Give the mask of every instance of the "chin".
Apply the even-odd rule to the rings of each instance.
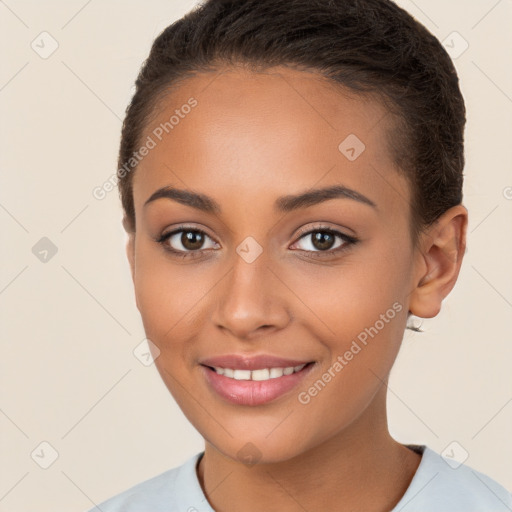
[[[255,465],[283,463],[288,461],[296,457],[302,453],[300,446],[290,444],[290,440],[276,440],[276,442],[271,442],[263,436],[261,439],[257,438],[240,440],[232,442],[227,446],[215,446],[215,448],[225,456],[235,462],[245,464],[249,469]]]
[[[301,455],[316,445],[314,433],[308,433],[297,425],[290,424],[286,429],[283,425],[279,425],[279,421],[273,421],[274,426],[269,429],[267,424],[258,428],[257,424],[250,429],[240,427],[236,428],[231,424],[225,424],[227,432],[223,429],[212,432],[210,423],[206,430],[201,431],[201,425],[197,425],[196,428],[212,447],[225,457],[235,462],[241,463],[251,467],[256,464],[268,464],[283,463]]]

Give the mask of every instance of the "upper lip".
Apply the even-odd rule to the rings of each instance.
[[[309,360],[295,360],[278,357],[267,354],[263,354],[252,356],[233,354],[227,354],[225,355],[217,356],[201,360],[200,364],[211,367],[218,367],[234,369],[240,369],[253,370],[267,368],[280,368],[293,367],[312,362]]]

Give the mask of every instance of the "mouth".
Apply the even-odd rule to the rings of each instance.
[[[218,374],[236,380],[266,381],[272,379],[283,377],[283,375],[290,375],[301,371],[306,365],[312,363],[305,363],[295,366],[264,368],[251,370],[245,369],[238,369],[218,367],[207,367],[213,370]]]
[[[296,365],[259,367],[250,369],[246,368],[241,368],[237,365],[232,364],[235,368],[227,366],[201,364],[202,372],[210,389],[221,398],[231,404],[254,406],[262,405],[276,400],[288,394],[297,388],[311,370],[315,363],[314,361],[300,363]]]

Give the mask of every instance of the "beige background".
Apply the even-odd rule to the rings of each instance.
[[[0,39],[5,54],[0,72],[1,150],[0,226],[2,239],[0,275],[1,342],[0,375],[0,512],[82,511],[140,481],[179,464],[202,448],[202,439],[181,414],[153,366],[144,366],[132,353],[144,338],[124,251],[125,239],[116,189],[100,202],[91,193],[115,172],[121,122],[136,74],[156,34],[196,4],[193,0],[120,1],[5,1],[0,2]],[[425,443],[440,453],[456,440],[469,455],[466,463],[512,489],[512,390],[510,364],[512,357],[512,284],[511,257],[512,184],[510,140],[512,132],[512,74],[510,64],[512,2],[491,0],[400,0],[400,4],[442,40],[453,41],[453,51],[462,51],[464,42],[449,35],[456,30],[470,46],[455,59],[468,109],[467,159],[464,203],[469,210],[468,248],[459,279],[437,318],[423,322],[424,334],[407,333],[389,384],[389,416],[391,433],[401,442]],[[43,263],[31,250],[45,236],[59,249]],[[52,39],[38,34],[46,30],[58,43],[58,49],[45,60],[31,48],[32,40],[40,52],[51,49]],[[47,441],[59,455],[47,470],[39,466],[51,461],[52,449],[39,443]]]

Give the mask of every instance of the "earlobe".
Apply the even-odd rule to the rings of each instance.
[[[427,232],[423,234],[420,246],[421,253],[413,290],[410,297],[409,311],[416,316],[424,318],[433,318],[440,312],[442,301],[454,287],[459,274],[466,245],[466,234],[468,218],[468,213],[465,207],[459,204],[446,211]]]

